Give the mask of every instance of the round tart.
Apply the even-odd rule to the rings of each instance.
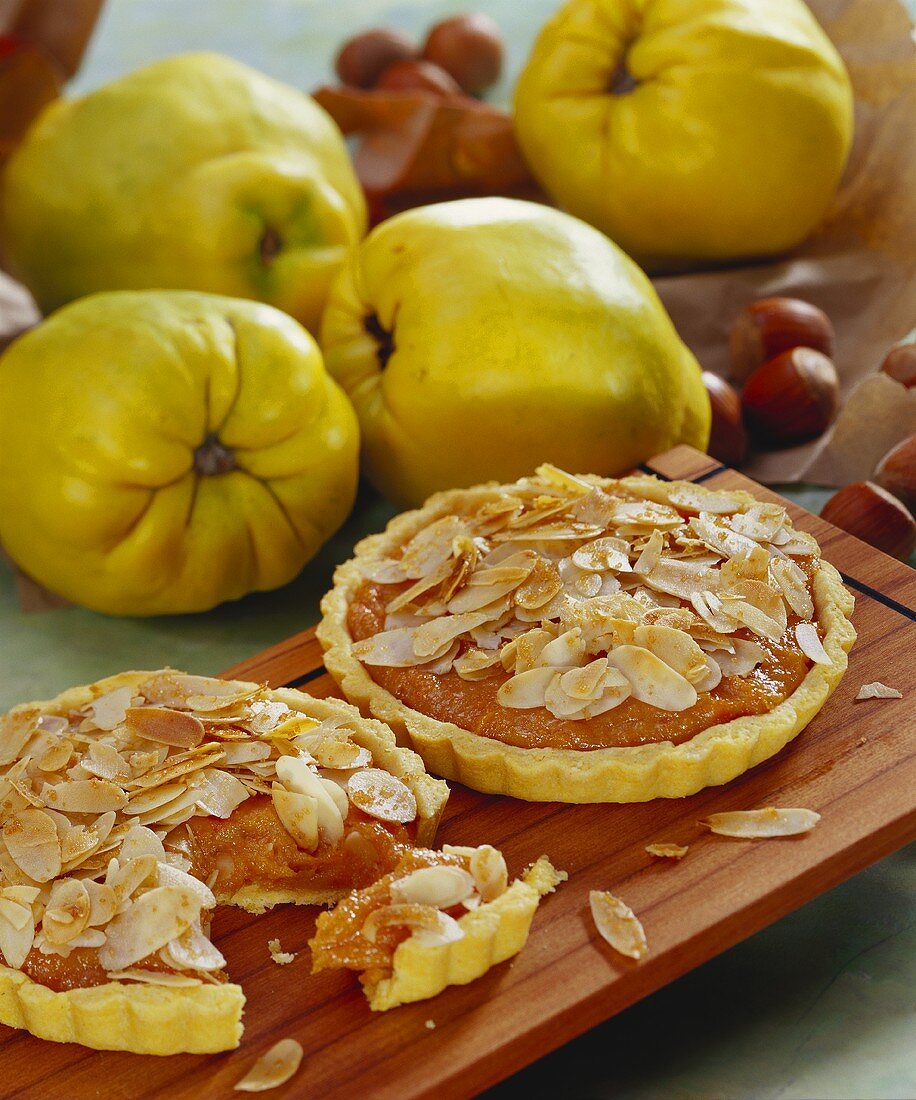
[[[327,904],[391,871],[410,847],[431,844],[449,790],[427,775],[417,754],[396,746],[392,733],[342,701],[164,670],[126,673],[63,693],[52,701],[19,706],[0,719],[0,1021],[52,1040],[152,1054],[216,1051],[238,1046],[244,997],[240,987],[226,979],[224,958],[209,938],[210,916],[220,902],[259,912],[276,903]]]
[[[378,1011],[433,997],[449,985],[471,983],[497,964],[517,954],[525,944],[539,901],[568,877],[565,872],[556,870],[544,855],[510,886],[503,854],[488,844],[475,848],[444,845],[441,851],[415,849],[405,853],[394,870],[377,882],[344,898],[332,911],[319,915],[311,945],[314,972],[335,967],[357,970],[371,1008]]]
[[[849,620],[854,601],[810,535],[794,529],[783,507],[738,491],[715,491],[692,483],[637,476],[611,480],[545,467],[511,485],[491,484],[436,494],[419,510],[403,514],[357,546],[355,557],[337,570],[318,631],[328,668],[350,700],[387,724],[422,756],[430,770],[479,790],[533,800],[577,802],[634,801],[689,795],[708,785],[725,783],[781,749],[816,715],[844,673],[855,632]]]

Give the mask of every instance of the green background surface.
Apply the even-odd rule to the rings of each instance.
[[[916,1029],[916,920],[916,852],[912,848],[883,861],[495,1088],[493,1098],[551,1095],[672,1100],[704,1098],[916,1097],[916,1061],[911,1050]],[[347,557],[357,538],[384,525],[394,509],[366,490],[349,522],[294,583],[276,592],[247,598],[206,615],[138,620],[107,618],[75,608],[26,614],[19,610],[13,574],[0,560],[0,707],[55,694],[66,687],[132,667],[171,665],[202,673],[213,673],[315,622],[335,564]],[[331,78],[330,60],[342,38],[358,29],[386,22],[418,34],[436,19],[459,10],[486,10],[499,21],[509,41],[508,73],[493,98],[504,100],[537,29],[555,5],[549,0],[478,0],[477,4],[374,0],[109,0],[75,88],[83,91],[159,56],[190,49],[219,49],[307,90]],[[821,490],[793,488],[786,494],[816,512],[827,495]]]

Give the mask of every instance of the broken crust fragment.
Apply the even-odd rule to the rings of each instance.
[[[394,951],[390,976],[375,981],[368,973],[361,978],[371,1009],[383,1011],[405,1004],[434,997],[448,986],[469,984],[484,974],[492,967],[519,953],[526,943],[531,925],[541,897],[553,892],[567,877],[565,872],[555,869],[546,856],[541,856],[526,872],[495,899],[467,912],[456,921],[462,933],[460,938],[444,944],[431,946],[412,936],[400,943]]]

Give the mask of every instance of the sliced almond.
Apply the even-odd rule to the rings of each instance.
[[[667,494],[669,502],[686,511],[705,512],[722,515],[736,513],[742,506],[744,497],[725,491],[710,490],[706,487],[686,482],[674,482]]]
[[[718,835],[742,838],[765,838],[795,835],[810,831],[820,819],[820,815],[813,811],[801,808],[781,808],[770,807],[757,810],[724,812],[711,814],[699,823]]]
[[[61,868],[61,849],[57,829],[53,820],[48,814],[38,809],[26,809],[10,816],[3,824],[3,837],[8,853],[18,868],[34,882],[47,882],[57,877]]]
[[[713,656],[723,675],[727,677],[734,676],[746,676],[758,665],[763,661],[766,655],[764,650],[757,642],[741,639],[734,639],[731,643],[735,653],[717,649],[713,651]]]
[[[248,1072],[234,1086],[235,1091],[256,1092],[266,1091],[283,1085],[293,1077],[298,1070],[302,1061],[304,1052],[300,1043],[293,1039],[287,1038],[281,1040],[260,1056]]]
[[[666,711],[678,711],[687,709],[695,704],[697,699],[696,689],[682,676],[648,650],[634,645],[623,645],[615,648],[608,655],[608,663],[621,671],[630,683],[634,698]]]
[[[539,557],[528,578],[515,590],[514,600],[519,607],[531,610],[535,610],[548,604],[562,589],[562,580],[554,563]]]
[[[433,866],[418,869],[391,884],[390,891],[392,902],[396,904],[409,904],[430,905],[440,909],[448,909],[462,902],[475,891],[475,880],[472,874],[460,868],[452,866]]]
[[[110,731],[123,724],[125,720],[126,711],[130,706],[136,690],[130,686],[121,687],[103,695],[96,699],[85,708],[89,721],[95,728],[105,731]]]
[[[502,706],[514,709],[530,709],[544,705],[546,691],[558,669],[554,667],[530,669],[512,677],[501,685],[497,693],[497,700]]]
[[[834,662],[824,648],[818,633],[817,628],[813,623],[804,622],[796,624],[795,633],[799,646],[804,654],[813,662],[817,664],[830,665]]]
[[[277,777],[287,790],[314,798],[317,804],[319,836],[328,844],[337,844],[344,835],[344,818],[338,805],[329,790],[329,786],[300,758],[285,756],[277,760],[276,769]]]
[[[272,788],[272,799],[274,808],[284,828],[300,848],[306,851],[315,851],[319,842],[319,830],[318,801],[316,797],[289,790],[276,782]]]
[[[0,717],[0,765],[10,764],[18,758],[22,750],[37,729],[40,715],[37,707],[20,707]]]
[[[413,651],[418,657],[429,660],[442,655],[444,649],[448,648],[457,637],[488,622],[491,616],[487,612],[473,611],[465,614],[450,614],[436,618],[414,631],[413,642]]]
[[[227,963],[222,954],[202,931],[199,924],[193,923],[159,952],[164,961],[179,970],[193,970],[212,972],[222,969]]]
[[[855,701],[860,701],[872,699],[898,699],[903,697],[899,690],[876,681],[871,683],[863,684],[855,697]]]
[[[21,969],[34,943],[35,929],[33,914],[31,906],[9,900],[0,911],[0,949],[7,967]]]
[[[368,749],[351,741],[329,737],[324,739],[310,750],[318,767],[340,770],[344,770],[367,767],[372,763],[372,754]]]
[[[53,944],[65,944],[70,942],[82,933],[88,923],[90,915],[90,898],[84,882],[73,878],[64,878],[54,882],[42,920],[42,929],[46,940]]]
[[[484,679],[496,672],[501,667],[500,650],[486,650],[478,648],[471,648],[460,657],[454,661],[453,666],[456,673],[463,679],[470,681],[475,681]]]
[[[783,596],[796,615],[803,619],[810,619],[814,613],[814,604],[807,586],[807,576],[798,564],[787,558],[771,558],[769,564],[770,574],[778,586]]]
[[[482,845],[470,851],[469,866],[478,893],[483,902],[490,902],[505,893],[508,883],[508,872],[503,854],[493,846]]]
[[[226,820],[238,806],[249,797],[249,792],[237,777],[222,769],[207,768],[195,783],[195,805],[209,816]]]
[[[701,678],[707,669],[705,655],[696,642],[685,631],[661,625],[643,625],[636,628],[634,632],[634,644],[649,650],[662,661],[692,683]]]
[[[150,706],[139,708],[129,708],[126,712],[125,724],[132,734],[143,739],[184,749],[192,748],[201,744],[205,736],[205,727],[199,719],[190,713],[159,706]]]
[[[414,821],[418,813],[416,799],[410,788],[398,778],[383,770],[370,768],[355,772],[349,779],[347,785],[347,793],[350,800],[358,809],[380,820],[404,824]]]
[[[99,950],[99,961],[106,971],[120,971],[159,950],[182,933],[199,915],[201,906],[197,897],[192,891],[174,887],[156,887],[136,897],[126,909],[115,916],[106,928],[106,942]]]
[[[590,908],[596,928],[603,939],[615,950],[624,955],[637,960],[642,958],[648,953],[648,945],[643,926],[630,908],[620,899],[609,892],[592,890],[589,895]]]
[[[108,780],[92,778],[84,780],[74,780],[57,784],[45,784],[42,790],[42,798],[49,807],[64,813],[91,813],[96,814],[123,809],[129,799],[126,793],[119,785]]]
[[[351,646],[354,657],[361,662],[372,666],[389,667],[408,667],[426,664],[440,656],[451,646],[451,638],[440,647],[439,651],[421,656],[414,652],[414,639],[418,628],[401,628],[382,632],[356,642]]]
[[[422,945],[431,947],[444,945],[463,938],[463,931],[456,920],[433,906],[403,903],[384,906],[370,913],[362,927],[362,936],[375,943],[379,930],[392,926],[409,928],[413,937]]]

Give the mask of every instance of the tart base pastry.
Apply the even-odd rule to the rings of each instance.
[[[387,879],[346,899],[334,910],[320,915],[311,945],[315,971],[340,965],[363,970],[360,979],[371,1008],[381,1012],[404,1004],[434,997],[448,986],[470,984],[494,966],[519,953],[527,941],[531,924],[541,898],[554,891],[567,876],[543,856],[518,879],[507,886],[505,863],[498,851],[486,845],[478,849],[445,846],[442,852],[412,852]],[[352,926],[350,936],[361,937],[374,917],[400,908],[409,911],[403,920],[415,922],[413,926],[394,921],[402,937],[390,954],[387,966],[362,967],[352,960],[346,961],[346,934],[340,936],[341,913],[347,927],[364,920],[363,932]],[[464,869],[468,883],[465,891],[476,907],[447,895],[450,883],[443,887],[430,879],[410,890],[412,881],[456,869]],[[480,854],[486,858],[486,873],[492,882],[494,864],[500,864],[501,884],[489,892],[475,872]],[[438,929],[429,918],[437,916],[443,923]],[[405,897],[396,893],[401,884]],[[412,904],[404,905],[406,895]]]
[[[609,480],[586,475],[573,477],[547,467],[515,486],[490,485],[435,494],[422,509],[396,516],[384,533],[367,537],[357,546],[355,557],[336,569],[333,588],[322,601],[323,618],[317,632],[325,651],[325,664],[347,698],[365,712],[387,723],[401,742],[416,749],[432,772],[486,793],[504,794],[531,801],[596,802],[632,802],[689,796],[706,786],[724,784],[778,752],[806,726],[824,704],[847,668],[847,654],[857,636],[849,619],[854,602],[833,566],[816,556],[816,542],[784,521],[786,534],[812,562],[808,612],[821,652],[789,695],[765,713],[749,714],[711,725],[680,743],[666,741],[586,750],[551,747],[521,747],[429,715],[409,705],[374,679],[371,668],[358,657],[348,615],[369,575],[389,577],[400,550],[442,518],[472,514],[482,501],[491,508],[505,495],[536,480],[538,492],[563,491],[566,484],[578,482],[578,494],[600,493],[650,501],[670,510],[674,499],[681,502],[682,518],[702,517],[707,527],[722,522],[718,513],[705,514],[704,506],[721,509],[732,499],[732,512],[746,517],[745,530],[753,530],[751,522],[776,523],[774,506],[762,505],[746,492],[719,494],[688,482],[663,482],[647,476]],[[631,549],[628,581],[640,563]],[[787,561],[787,555],[770,547],[770,553]],[[652,608],[661,617],[665,608]]]
[[[219,681],[162,670],[123,673],[43,702],[23,705],[0,718],[0,949],[5,957],[17,951],[28,970],[56,975],[48,985],[15,966],[0,964],[0,1022],[49,1040],[145,1054],[210,1053],[237,1047],[242,1033],[243,990],[223,975],[224,960],[207,936],[209,912],[215,904],[235,904],[257,913],[279,903],[331,904],[354,886],[308,882],[309,868],[288,882],[253,881],[221,890],[218,859],[205,884],[196,875],[193,823],[221,817],[227,829],[241,806],[260,804],[258,827],[272,813],[272,835],[290,846],[286,820],[270,805],[300,808],[293,783],[277,765],[284,758],[309,767],[309,784],[335,784],[341,793],[327,800],[327,812],[337,805],[336,841],[316,832],[315,860],[328,859],[366,822],[370,832],[357,835],[363,862],[353,865],[366,882],[367,840],[375,821],[398,837],[392,853],[432,841],[449,792],[445,784],[427,775],[417,755],[396,745],[391,731],[341,701],[237,681]],[[136,932],[142,899],[155,889],[178,899],[172,940],[157,930]],[[347,803],[348,776],[366,779]],[[380,782],[385,801],[376,806],[371,800]],[[76,938],[65,930],[71,920],[80,922]],[[312,753],[336,766],[321,768]],[[397,817],[410,825],[385,824]],[[155,806],[157,790],[167,803]],[[67,970],[74,949],[75,969]]]

